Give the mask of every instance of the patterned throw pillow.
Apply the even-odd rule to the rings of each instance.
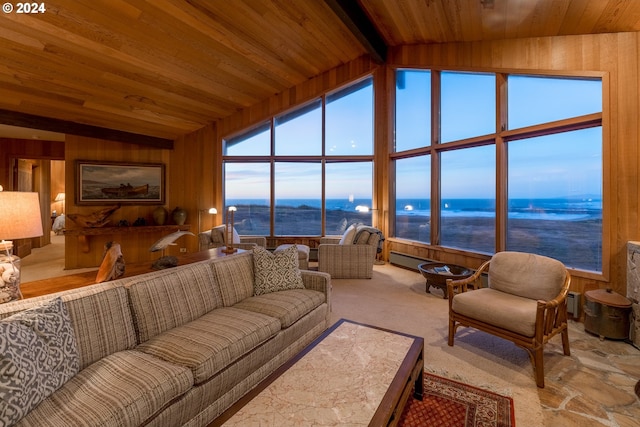
[[[12,425],[21,419],[43,400],[59,388],[79,371],[79,357],[73,328],[71,324],[68,312],[61,298],[56,298],[44,305],[18,313],[0,321],[0,425]]]
[[[254,295],[260,295],[283,290],[294,289],[304,289],[304,286],[298,264],[298,250],[296,245],[292,245],[284,250],[273,253],[262,247],[253,248],[254,270],[255,281],[254,290]]]

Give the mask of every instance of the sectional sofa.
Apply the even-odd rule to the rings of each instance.
[[[0,305],[0,425],[35,426],[206,426],[259,382],[312,341],[329,326],[331,280],[329,274],[297,270],[297,254],[275,255],[261,249],[55,294]]]

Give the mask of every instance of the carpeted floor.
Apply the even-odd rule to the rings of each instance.
[[[448,303],[436,289],[426,294],[424,278],[416,271],[406,270],[388,264],[374,267],[373,279],[332,279],[332,320],[343,318],[424,337],[425,341],[425,371],[443,377],[484,389],[513,399],[516,425],[544,425],[544,417],[529,357],[525,351],[516,347],[512,343],[478,331],[459,331],[453,347],[447,346],[448,324]],[[545,362],[552,363],[552,358],[562,358],[561,352],[550,345],[549,352],[545,351]],[[558,350],[562,346],[558,337]]]
[[[465,384],[437,376],[425,373],[424,382],[424,396],[422,401],[410,397],[398,425],[402,427],[474,427],[478,426],[491,427],[514,427],[515,423],[513,411],[513,402],[511,398],[500,395]]]

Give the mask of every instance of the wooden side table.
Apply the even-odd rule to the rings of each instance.
[[[426,292],[428,293],[431,286],[439,288],[443,290],[444,294],[443,298],[448,300],[448,292],[446,282],[447,279],[459,280],[467,278],[473,275],[474,271],[465,267],[463,267],[451,264],[439,263],[425,263],[418,265],[419,271],[426,280]]]

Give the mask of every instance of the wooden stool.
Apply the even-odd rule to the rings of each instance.
[[[309,270],[309,256],[310,250],[309,246],[300,244],[296,244],[298,251],[298,262],[300,270]],[[284,244],[277,247],[273,252],[278,252],[284,250],[293,245],[294,244]]]

